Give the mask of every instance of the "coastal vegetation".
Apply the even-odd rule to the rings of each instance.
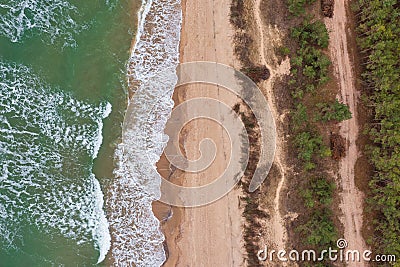
[[[350,111],[348,106],[342,103],[340,103],[337,99],[332,103],[317,103],[316,106],[319,110],[320,111],[316,114],[314,118],[319,121],[325,122],[334,121],[338,122],[346,120],[351,119],[352,115]]]
[[[333,193],[336,187],[334,182],[330,181],[323,177],[309,177],[309,184],[300,189],[306,208],[310,209],[311,211],[309,220],[303,225],[299,226],[297,230],[306,235],[306,243],[316,246],[322,246],[327,247],[332,244],[332,240],[337,239],[337,233],[334,224],[331,219],[332,215],[331,206],[333,199]]]
[[[400,255],[400,122],[400,62],[399,58],[400,48],[400,6],[397,0],[384,0],[376,1],[358,0],[353,7],[358,21],[359,46],[363,57],[363,64],[364,68],[362,76],[363,82],[363,92],[366,103],[373,112],[373,119],[369,125],[367,132],[372,142],[368,150],[368,154],[375,170],[372,178],[369,184],[372,194],[369,200],[369,207],[375,215],[375,233],[371,243],[382,252]]]
[[[233,106],[233,111],[240,117],[244,124],[246,129],[250,144],[248,164],[243,177],[238,184],[243,190],[243,195],[240,199],[243,204],[244,229],[243,236],[246,254],[244,258],[248,266],[261,267],[262,265],[257,256],[257,252],[262,248],[260,244],[260,236],[253,233],[260,232],[263,227],[261,223],[269,218],[269,214],[260,207],[262,203],[262,194],[259,189],[254,192],[249,192],[248,190],[252,176],[256,169],[260,155],[259,149],[260,141],[260,130],[256,118],[245,103],[238,103]],[[254,41],[249,32],[249,21],[247,12],[251,10],[248,6],[252,4],[250,1],[242,0],[232,0],[230,11],[230,23],[235,27],[234,44],[234,51],[235,55],[240,61],[242,65],[241,71],[249,77],[256,83],[269,78],[270,74],[268,69],[264,66],[256,66],[251,59],[251,51],[250,47],[253,45]]]
[[[261,193],[259,190],[252,192],[246,191],[249,187],[251,179],[256,169],[260,156],[258,148],[260,144],[260,131],[259,126],[255,117],[246,104],[242,103],[241,104],[237,103],[233,108],[236,114],[239,115],[245,126],[249,140],[250,145],[250,149],[248,165],[244,173],[244,177],[240,180],[239,184],[243,189],[243,195],[240,200],[244,203],[243,216],[245,220],[245,224],[243,236],[245,242],[244,246],[247,255],[245,258],[249,266],[262,266],[258,260],[257,253],[261,248],[259,244],[258,236],[253,234],[262,228],[261,221],[262,221],[269,217],[269,214],[260,208],[261,201],[260,197]]]
[[[294,143],[297,149],[299,159],[303,161],[305,170],[308,171],[315,169],[317,159],[331,156],[331,150],[323,143],[323,136],[316,129],[324,123],[329,122],[338,122],[352,118],[351,114],[347,105],[341,103],[336,99],[310,105],[316,98],[318,89],[329,81],[329,72],[330,60],[323,49],[327,48],[329,43],[329,36],[325,26],[320,20],[311,21],[306,15],[302,22],[291,31],[292,40],[295,42],[293,54],[291,58],[291,76],[289,83],[295,104],[295,108],[292,112],[292,119],[294,138]],[[309,114],[313,114],[312,118]]]
[[[331,64],[327,51],[330,35],[321,19],[322,15],[327,16],[322,9],[322,14],[315,14],[316,0],[287,0],[287,12],[293,16],[284,23],[290,24],[288,37],[283,44],[277,48],[277,54],[283,58],[289,56],[291,60],[291,72],[286,84],[290,93],[291,108],[289,128],[290,142],[295,148],[295,178],[292,182],[302,203],[295,209],[299,216],[289,227],[294,227],[295,242],[305,248],[334,246],[340,231],[338,221],[334,218],[337,213],[335,206],[336,184],[330,173],[333,167],[331,163],[342,158],[346,152],[346,140],[337,133],[337,123],[350,119],[352,115],[348,106],[336,99],[337,89],[331,79]],[[375,233],[369,242],[382,253],[393,254],[400,254],[400,131],[400,62],[399,58],[400,44],[400,7],[397,0],[358,0],[353,2],[358,24],[358,42],[362,56],[362,84],[364,104],[372,109],[373,119],[366,130],[372,144],[367,151],[374,168],[374,174],[369,184],[371,195],[367,202],[375,224]],[[246,1],[233,0],[232,19],[237,30],[235,53],[248,71],[253,69],[250,57],[253,40],[246,30],[248,26],[244,14]],[[257,238],[252,235],[260,224],[260,220],[269,216],[259,208],[259,199],[248,194],[242,199],[246,203],[244,215],[246,219],[245,244],[251,266],[258,266],[258,261],[251,256],[258,249]],[[333,1],[322,1],[328,9],[330,15],[333,11]],[[320,266],[328,266],[327,261]],[[254,78],[255,82],[261,81]]]
[[[246,1],[242,0],[232,0],[230,8],[230,21],[235,29],[235,34],[233,38],[234,48],[234,52],[237,58],[242,62],[243,66],[249,68],[253,67],[253,65],[250,58],[250,54],[251,50],[247,48],[250,48],[254,41],[246,29],[249,27],[248,22],[245,16],[246,8]]]
[[[264,66],[258,66],[254,64],[251,59],[251,49],[249,49],[254,43],[254,41],[247,29],[249,28],[249,23],[245,16],[247,9],[246,5],[250,5],[247,1],[239,0],[232,0],[230,11],[230,20],[231,24],[235,27],[235,34],[233,38],[234,42],[234,50],[235,56],[241,61],[243,68],[240,70],[256,83],[260,82],[269,78],[270,74],[269,70]]]
[[[305,9],[306,5],[314,3],[317,0],[288,0],[288,7],[289,11],[292,15],[299,16],[305,13],[306,11]]]
[[[290,130],[291,142],[294,147],[297,159],[296,166],[298,170],[297,178],[291,183],[296,183],[295,188],[302,204],[297,211],[300,217],[293,225],[297,241],[301,243],[300,247],[307,249],[334,246],[339,232],[333,218],[334,211],[333,206],[336,184],[324,165],[327,158],[339,159],[343,154],[343,140],[339,138],[329,139],[337,134],[328,135],[338,122],[351,118],[351,114],[347,105],[342,103],[330,94],[324,91],[324,87],[330,80],[330,61],[326,52],[329,42],[329,34],[324,24],[321,20],[313,18],[307,12],[307,5],[315,4],[315,0],[288,0],[288,12],[293,15],[289,22],[292,26],[285,44],[277,48],[277,54],[282,57],[289,56],[291,60],[290,76],[287,82],[293,107],[291,111]],[[259,190],[253,193],[247,192],[248,183],[258,161],[257,144],[258,146],[259,129],[254,117],[246,112],[240,111],[243,105],[237,105],[233,108],[245,123],[248,134],[252,140],[250,151],[250,162],[241,183],[243,187],[244,196],[241,200],[245,204],[243,215],[245,219],[244,238],[247,255],[246,260],[249,266],[261,266],[256,256],[260,243],[259,237],[253,233],[261,232],[262,222],[270,217],[261,207],[264,191]],[[257,83],[269,77],[264,73],[263,67],[255,66],[251,59],[252,52],[251,48],[254,44],[251,33],[250,17],[246,17],[248,1],[233,0],[231,7],[231,23],[236,28],[234,39],[235,48],[234,52],[243,65],[242,71]],[[280,176],[274,166],[269,174]],[[329,262],[323,262],[320,266],[326,266]]]
[[[305,248],[312,247],[316,249],[323,247],[335,246],[339,231],[334,219],[333,199],[336,186],[334,179],[328,172],[331,167],[326,163],[326,159],[331,158],[338,160],[343,154],[343,141],[339,138],[333,138],[337,123],[352,118],[348,107],[333,96],[338,92],[330,93],[335,89],[330,89],[328,85],[331,79],[330,60],[326,50],[329,44],[329,35],[325,25],[319,17],[307,11],[309,6],[316,1],[303,1],[287,0],[288,10],[293,16],[290,23],[294,24],[290,32],[286,45],[290,48],[291,68],[291,73],[288,81],[293,103],[290,122],[291,142],[296,149],[295,153],[302,166],[298,170],[297,176],[302,178],[296,181],[298,194],[302,200],[302,208],[299,208],[299,219],[293,224],[299,245]],[[320,266],[328,266],[330,262],[323,262]]]

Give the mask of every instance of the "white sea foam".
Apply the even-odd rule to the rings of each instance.
[[[102,120],[98,120],[98,136],[96,140],[95,139],[94,147],[93,158],[97,158],[98,153],[100,148],[103,141],[102,131],[103,129],[103,124]],[[107,103],[103,114],[102,115],[102,119],[107,118],[111,112],[112,111],[112,107],[110,103]]]
[[[100,253],[99,261],[103,260],[110,246],[110,238],[107,221],[103,209],[103,195],[99,183],[92,172],[92,164],[84,158],[96,156],[101,135],[102,121],[109,114],[112,108],[108,103],[99,107],[76,100],[72,96],[51,88],[42,81],[26,66],[0,62],[0,220],[0,239],[3,249],[17,248],[24,238],[18,227],[24,221],[36,226],[38,230],[50,234],[57,232],[79,244],[94,242]]]
[[[92,174],[92,180],[95,187],[95,194],[96,198],[95,201],[96,205],[93,211],[93,215],[96,219],[97,227],[94,228],[92,234],[95,240],[98,249],[100,253],[97,263],[102,262],[105,258],[110,248],[111,244],[111,237],[109,233],[109,224],[107,220],[103,209],[104,201],[104,196],[101,190],[100,184],[96,178]]]
[[[41,35],[43,41],[53,43],[59,40],[66,46],[76,46],[75,35],[84,29],[88,28],[88,24],[78,24],[76,19],[81,17],[77,7],[66,0],[9,0],[4,3],[0,3],[0,34],[8,38],[13,42],[20,42],[24,36],[30,36],[33,31],[38,31]],[[105,4],[111,8],[116,6],[118,0],[105,0]]]
[[[77,24],[74,19],[78,14],[77,8],[67,1],[63,0],[10,0],[5,3],[1,3],[0,6],[2,13],[0,17],[0,34],[6,36],[13,42],[19,42],[24,35],[30,34],[34,30],[41,32],[44,38],[52,43],[58,38],[62,38],[66,45],[72,46],[75,45],[74,35],[81,30],[84,26]]]
[[[152,212],[152,202],[159,199],[161,178],[156,170],[155,164],[159,159],[167,140],[164,130],[166,122],[170,115],[173,105],[172,96],[177,80],[176,74],[173,70],[179,63],[179,43],[182,18],[180,0],[144,0],[140,11],[138,31],[128,68],[129,81],[135,81],[129,85],[130,89],[138,82],[138,86],[128,108],[124,123],[123,141],[115,152],[115,159],[117,163],[114,182],[111,187],[107,205],[110,211],[110,226],[113,239],[112,252],[115,266],[161,266],[165,260],[165,253],[162,245],[164,237],[160,230],[160,224]]]

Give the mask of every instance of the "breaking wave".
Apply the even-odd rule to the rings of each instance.
[[[134,96],[130,101],[124,123],[122,142],[118,147],[115,154],[115,158],[117,165],[115,172],[115,180],[111,187],[108,202],[108,207],[110,211],[110,225],[113,242],[111,249],[115,266],[161,266],[166,258],[163,246],[164,237],[160,229],[160,224],[152,211],[152,202],[160,199],[160,190],[161,178],[157,172],[155,166],[161,155],[168,138],[164,133],[165,125],[173,107],[172,94],[178,78],[174,70],[179,63],[179,43],[182,18],[180,0],[148,0],[142,2],[142,7],[140,11],[138,31],[135,44],[128,66],[128,73],[129,87],[134,91]]]

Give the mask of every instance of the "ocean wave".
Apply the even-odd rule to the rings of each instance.
[[[160,188],[161,178],[157,172],[155,166],[161,155],[168,138],[164,133],[165,125],[173,107],[172,94],[178,78],[174,70],[179,63],[179,43],[182,18],[180,0],[149,0],[143,1],[139,16],[139,24],[135,44],[128,66],[128,73],[129,87],[134,93],[134,97],[130,101],[124,122],[122,141],[115,153],[115,159],[117,166],[114,172],[115,178],[110,190],[107,206],[110,211],[109,220],[113,241],[111,250],[115,266],[161,266],[166,259],[163,247],[164,236],[160,230],[160,224],[152,212],[152,202],[160,199]]]
[[[51,88],[39,78],[27,66],[0,62],[0,215],[0,239],[3,249],[18,249],[19,244],[23,243],[24,235],[19,227],[23,222],[27,222],[38,230],[48,234],[58,233],[69,239],[75,240],[78,245],[92,241],[100,252],[99,261],[103,260],[110,246],[110,238],[107,221],[103,209],[103,195],[99,183],[92,172],[92,161],[96,156],[101,142],[102,120],[110,114],[111,106],[107,103],[97,106],[76,100],[73,96]]]

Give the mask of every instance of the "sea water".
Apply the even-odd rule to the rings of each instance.
[[[0,0],[0,266],[92,266],[99,262],[107,266],[106,256],[111,246],[108,213],[104,203],[108,194],[108,188],[113,178],[114,151],[121,138],[121,132],[126,103],[126,69],[131,43],[136,31],[136,12],[141,3],[129,0]]]
[[[159,228],[159,223],[152,213],[151,203],[159,198],[160,178],[154,167],[168,138],[162,133],[173,106],[171,98],[176,79],[173,69],[179,62],[179,44],[181,20],[181,9],[179,0],[56,0],[0,0],[0,266],[90,266],[98,264],[106,266],[159,266],[166,260],[163,245],[164,237]],[[126,83],[128,79],[141,85],[134,89],[136,102],[129,103],[129,116],[125,117],[128,89],[136,87]],[[154,113],[151,119],[142,120],[149,112]]]

